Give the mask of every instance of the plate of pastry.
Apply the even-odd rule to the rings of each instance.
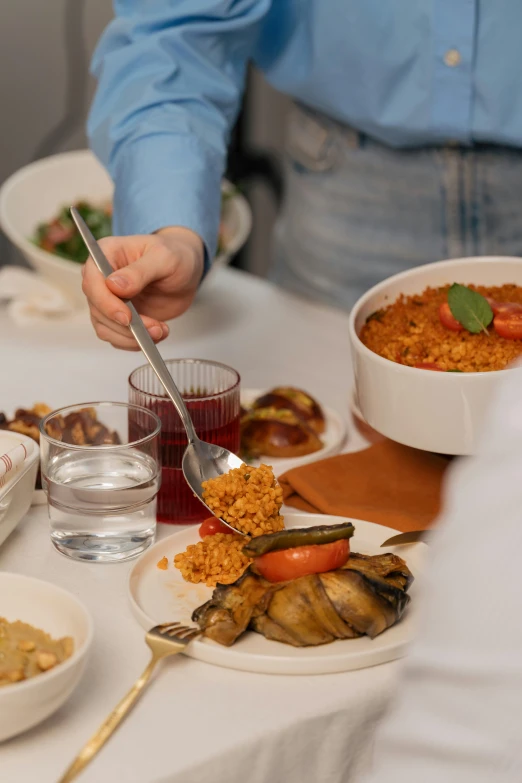
[[[332,456],[340,452],[346,439],[346,423],[336,411],[321,404],[306,391],[290,386],[281,386],[266,390],[246,389],[241,391],[241,457],[249,464],[257,466],[263,462],[272,465],[276,477],[294,467]]]

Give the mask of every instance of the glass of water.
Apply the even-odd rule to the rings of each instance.
[[[62,408],[52,413],[41,422],[40,431],[42,486],[47,494],[52,543],[61,553],[78,560],[102,562],[119,562],[138,555],[153,542],[156,529],[156,499],[161,480],[161,468],[159,460],[159,438],[161,423],[156,413],[136,405],[114,402],[94,402]]]

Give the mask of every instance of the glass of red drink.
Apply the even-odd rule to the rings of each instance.
[[[175,524],[198,523],[208,517],[208,510],[194,495],[184,479],[181,467],[183,454],[187,445],[187,437],[181,420],[171,401],[166,396],[164,390],[151,367],[147,364],[135,369],[129,377],[129,401],[153,411],[161,419],[160,449],[162,472],[162,481],[157,502],[157,521]],[[204,441],[222,446],[238,454],[240,443],[240,376],[234,369],[217,362],[194,359],[166,360],[167,366],[185,401],[198,435]]]

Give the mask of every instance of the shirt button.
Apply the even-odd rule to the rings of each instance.
[[[461,56],[458,50],[454,49],[449,49],[444,56],[444,63],[449,67],[454,67],[459,65],[461,61]]]

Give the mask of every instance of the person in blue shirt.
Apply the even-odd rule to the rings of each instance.
[[[129,312],[119,299],[133,297],[155,341],[168,335],[167,321],[187,309],[214,254],[220,213],[220,190],[230,133],[240,106],[248,61],[254,62],[273,86],[295,99],[288,130],[285,201],[275,233],[272,278],[291,291],[348,309],[366,288],[401,269],[447,257],[492,254],[520,254],[522,243],[521,199],[522,191],[522,3],[510,0],[282,0],[115,0],[115,17],[103,35],[94,57],[93,70],[100,82],[87,125],[92,146],[115,180],[114,235],[103,246],[116,271],[106,284],[89,261],[84,270],[84,286],[97,336],[121,348],[136,348],[127,328]]]

